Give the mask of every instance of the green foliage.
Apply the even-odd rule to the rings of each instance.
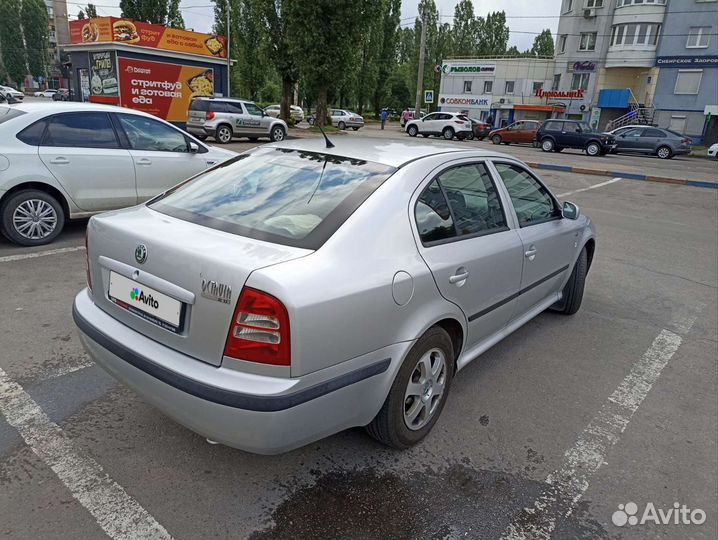
[[[545,29],[540,34],[535,37],[531,51],[535,56],[554,57],[554,40],[552,35],[550,29]]]
[[[91,3],[88,3],[86,9],[86,16],[89,18],[97,18],[98,16],[97,10],[95,5]]]
[[[500,56],[506,52],[509,35],[509,29],[506,23],[505,13],[502,11],[488,14],[485,19],[479,18],[479,41],[478,54],[483,55]]]
[[[120,0],[119,6],[122,12],[122,17],[128,18],[149,23],[160,24],[164,24],[167,22],[168,6],[168,0]]]
[[[23,0],[21,14],[22,24],[26,48],[26,53],[29,73],[36,77],[46,77],[48,69],[49,26],[47,9],[43,0]]]
[[[86,18],[86,16],[82,9],[81,8],[77,15],[77,19],[80,20],[82,20]]]
[[[167,26],[174,28],[183,29],[185,28],[184,20],[180,8],[180,0],[169,0],[167,16],[166,21]],[[89,7],[91,4],[87,6]]]
[[[0,50],[2,53],[2,60],[8,77],[19,86],[24,82],[24,78],[27,73],[27,60],[25,48],[23,45],[23,39],[21,19],[21,2],[18,0],[0,0],[0,41]]]
[[[261,89],[260,93],[262,101],[266,102],[271,105],[279,102],[281,98],[281,90],[280,85],[276,82],[271,80],[267,80]]]
[[[452,32],[453,42],[453,54],[457,56],[469,56],[474,55],[477,48],[477,32],[478,21],[474,14],[473,4],[471,0],[461,0],[455,7]]]

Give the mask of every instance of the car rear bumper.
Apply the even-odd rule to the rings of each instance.
[[[673,149],[673,154],[676,155],[685,155],[690,154],[691,150],[690,147],[680,147]]]
[[[213,132],[203,125],[199,125],[195,124],[194,125],[186,124],[186,131],[191,134],[198,135],[207,135]]]
[[[96,306],[88,290],[83,290],[76,296],[73,308],[73,317],[79,329],[82,343],[93,360],[121,382],[140,394],[144,399],[181,424],[203,436],[226,445],[261,454],[276,454],[296,448],[350,427],[367,425],[380,409],[388,393],[401,360],[411,346],[410,342],[395,344],[329,368],[300,377],[288,378],[262,376],[207,364],[153,341],[116,320]]]

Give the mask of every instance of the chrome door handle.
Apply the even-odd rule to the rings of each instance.
[[[468,271],[464,271],[464,272],[459,274],[455,274],[449,277],[449,282],[453,284],[455,284],[459,282],[461,282],[467,279],[469,274]]]
[[[152,161],[148,158],[142,158],[144,159],[139,159],[136,163],[139,165],[151,165],[152,163]]]
[[[532,246],[526,251],[525,252],[525,257],[532,259],[536,255],[537,251],[537,249],[536,248]]]
[[[58,157],[51,160],[50,161],[51,164],[62,165],[68,164],[71,162],[66,158],[62,157]]]

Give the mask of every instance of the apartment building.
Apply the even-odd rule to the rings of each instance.
[[[47,88],[58,88],[67,86],[67,80],[63,75],[61,63],[60,49],[59,45],[69,44],[70,40],[69,32],[68,13],[66,0],[45,0],[48,13],[49,23],[49,40],[50,44],[49,51],[50,67],[46,84]]]

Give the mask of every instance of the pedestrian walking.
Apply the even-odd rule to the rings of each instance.
[[[383,109],[380,114],[381,128],[381,130],[384,130],[386,121],[389,115],[387,110]]]

